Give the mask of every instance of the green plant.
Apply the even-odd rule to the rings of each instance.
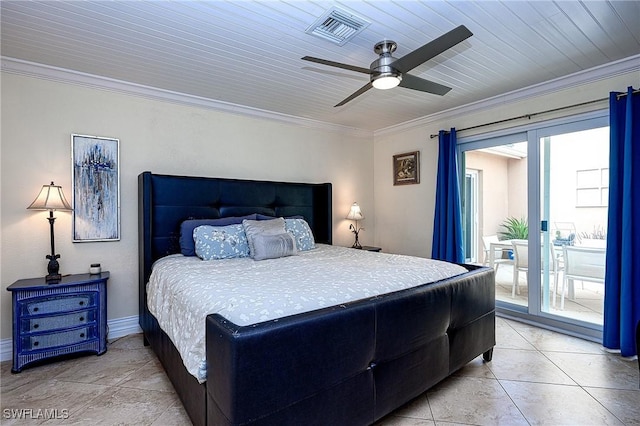
[[[505,219],[500,226],[505,230],[497,232],[500,240],[521,239],[528,239],[528,224],[526,219],[521,219],[510,217]]]

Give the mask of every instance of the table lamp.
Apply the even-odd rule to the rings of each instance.
[[[62,278],[59,272],[59,264],[57,260],[61,256],[55,253],[54,236],[54,226],[55,218],[53,215],[53,210],[72,210],[63,193],[62,187],[55,185],[52,181],[50,185],[44,185],[36,198],[26,209],[39,210],[49,210],[49,217],[47,218],[50,224],[51,254],[46,256],[49,261],[47,268],[48,274],[45,278],[45,282],[54,283],[59,282]]]
[[[354,224],[350,224],[349,228],[355,235],[355,241],[351,248],[361,249],[362,247],[359,242],[359,232],[365,228],[358,228],[358,221],[364,219],[364,216],[357,202],[354,202],[351,207],[346,219],[353,220],[355,221],[355,227]]]

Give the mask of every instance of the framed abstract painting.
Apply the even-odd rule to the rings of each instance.
[[[73,242],[108,241],[115,241],[120,240],[120,189],[119,156],[119,139],[73,134],[71,139],[72,173],[72,201],[73,215],[72,224]]]

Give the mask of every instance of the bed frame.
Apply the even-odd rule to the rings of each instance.
[[[140,321],[145,341],[157,354],[194,424],[199,425],[327,425],[362,425],[371,424],[422,393],[481,354],[490,362],[495,341],[495,302],[494,273],[492,268],[463,265],[469,272],[461,276],[369,299],[243,327],[234,324],[217,314],[208,315],[206,322],[207,381],[202,385],[186,371],[177,350],[146,307],[146,288],[153,261],[179,251],[179,224],[187,218],[214,218],[259,213],[275,217],[301,215],[308,221],[318,243],[332,244],[332,184],[308,184],[160,175],[145,172],[139,175],[139,283]]]

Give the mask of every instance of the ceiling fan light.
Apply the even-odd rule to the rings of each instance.
[[[385,90],[393,88],[399,85],[401,80],[400,76],[392,75],[382,75],[372,81],[373,87],[377,89]]]

